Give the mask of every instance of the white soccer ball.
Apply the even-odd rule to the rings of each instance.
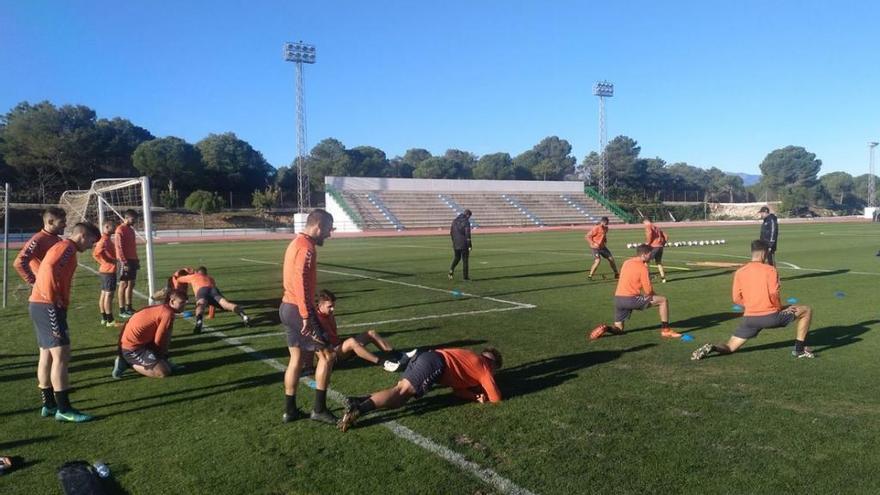
[[[699,246],[704,246],[705,244],[705,242],[703,241],[699,241]]]
[[[721,244],[725,244],[726,242],[727,241],[723,239],[719,242],[721,242]]]
[[[627,243],[626,246],[629,250],[630,249],[633,247],[631,243]]]

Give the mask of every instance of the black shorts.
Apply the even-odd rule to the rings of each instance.
[[[629,318],[633,310],[643,310],[649,307],[651,303],[651,298],[646,296],[641,295],[639,296],[615,296],[615,322],[622,322]]]
[[[664,247],[652,247],[650,255],[649,261],[654,260],[656,264],[662,263],[662,259],[663,255]]]
[[[316,317],[310,317],[309,322],[310,335],[302,335],[301,331],[303,323],[303,320],[299,313],[297,306],[289,303],[282,303],[279,308],[279,315],[282,326],[286,329],[288,347],[298,347],[304,351],[314,351],[323,349],[329,346],[323,330]]]
[[[127,363],[133,366],[135,365],[140,366],[146,369],[151,369],[155,367],[161,359],[159,357],[155,352],[155,351],[145,346],[134,349],[121,349],[121,354]]]
[[[611,258],[612,254],[606,245],[601,248],[592,248],[592,253],[594,258],[598,258],[603,257],[607,259]]]
[[[68,333],[68,327],[66,318],[67,314],[65,309],[50,304],[29,302],[29,311],[34,327],[37,338],[38,344],[41,349],[48,349],[61,346],[70,345],[70,341]]]
[[[216,306],[214,307],[220,308],[218,300],[224,297],[221,292],[215,287],[203,287],[199,289],[196,295],[196,301],[204,299],[206,304]]]
[[[101,283],[101,290],[105,292],[114,292],[117,287],[117,277],[116,273],[100,273]]]
[[[779,312],[766,315],[756,316],[744,316],[734,333],[734,336],[743,339],[749,339],[758,335],[761,330],[768,328],[780,328],[788,325],[797,318],[795,312],[792,308],[788,308]]]
[[[132,259],[134,260],[129,260],[124,263],[120,263],[119,276],[119,281],[130,281],[134,282],[136,279],[137,273],[140,267],[138,259]]]
[[[420,398],[431,389],[434,384],[442,375],[446,368],[446,364],[441,354],[435,351],[427,351],[418,354],[410,361],[401,377],[407,380],[414,388],[416,392],[415,398]]]

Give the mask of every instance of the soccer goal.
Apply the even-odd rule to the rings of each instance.
[[[7,308],[8,281],[9,273],[9,219],[9,184],[5,183],[0,191],[0,218],[3,224],[3,262],[2,303],[3,308]]]
[[[67,190],[61,195],[60,205],[67,213],[67,221],[68,229],[78,222],[90,222],[101,228],[105,219],[110,218],[122,221],[125,210],[132,209],[138,212],[143,223],[143,230],[135,229],[136,235],[145,244],[148,291],[148,297],[155,292],[155,276],[153,246],[153,233],[151,211],[150,181],[148,177],[135,178],[101,179],[93,181],[89,190]]]

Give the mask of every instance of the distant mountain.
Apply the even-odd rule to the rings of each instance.
[[[733,173],[731,174],[742,178],[745,186],[747,187],[755,184],[759,182],[761,178],[761,175],[757,175],[742,173]]]

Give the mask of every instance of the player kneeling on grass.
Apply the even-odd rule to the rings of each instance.
[[[387,372],[396,372],[400,366],[400,362],[382,359],[365,348],[371,342],[384,352],[392,352],[394,348],[373,329],[342,341],[338,338],[336,322],[334,314],[336,297],[330,290],[322,290],[318,296],[317,317],[337,355],[337,361],[348,359],[353,354],[370,363],[381,366]]]
[[[165,302],[142,309],[133,314],[125,324],[120,334],[118,349],[118,355],[115,360],[112,374],[113,378],[119,379],[128,367],[147,377],[164,378],[172,373],[173,367],[168,358],[168,349],[172,333],[174,319],[177,314],[183,311],[187,301],[186,293],[179,291],[173,291],[167,294]]]
[[[637,256],[626,260],[621,267],[620,276],[615,293],[615,320],[612,327],[602,323],[591,332],[590,339],[595,340],[601,337],[608,331],[618,335],[624,333],[624,321],[629,318],[633,310],[643,310],[654,306],[659,307],[661,323],[661,338],[678,338],[682,335],[669,327],[669,316],[668,301],[666,297],[655,294],[651,283],[647,264],[652,257],[652,249],[649,245],[643,244],[637,247]]]
[[[781,287],[777,271],[773,265],[765,264],[769,251],[768,242],[757,240],[751,243],[752,259],[735,273],[732,292],[733,302],[744,307],[744,315],[740,324],[726,344],[715,345],[706,343],[692,353],[691,360],[700,360],[715,352],[721,354],[730,354],[739,349],[747,340],[756,336],[764,329],[784,327],[797,319],[796,341],[792,354],[798,358],[814,358],[812,350],[804,346],[811,322],[812,312],[810,306],[792,305],[783,309],[780,300]]]
[[[365,397],[350,397],[346,399],[346,412],[338,424],[338,428],[345,433],[359,417],[377,409],[391,409],[400,408],[412,397],[419,398],[429,391],[435,382],[452,388],[454,395],[463,399],[484,403],[489,402],[496,403],[501,401],[501,395],[494,378],[495,372],[502,367],[502,354],[494,347],[486,347],[479,354],[466,349],[442,349],[420,352],[413,357],[396,386],[377,392]]]
[[[203,325],[203,318],[205,310],[209,305],[227,310],[235,313],[241,318],[244,325],[249,325],[249,318],[241,306],[227,300],[217,288],[214,279],[207,274],[207,268],[201,266],[193,273],[182,275],[178,275],[180,271],[176,272],[176,281],[179,283],[192,285],[196,301],[196,306],[195,315],[196,321],[194,329],[195,334],[201,333]]]

